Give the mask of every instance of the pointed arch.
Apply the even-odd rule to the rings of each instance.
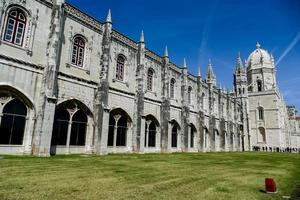
[[[190,145],[189,143],[190,148],[194,148],[195,144],[195,136],[197,132],[197,130],[194,124],[192,123],[191,122],[189,127],[190,129],[190,137],[189,135],[190,141]]]
[[[126,111],[121,108],[115,108],[110,111],[109,125],[109,129],[107,145],[110,146],[116,147],[117,146],[122,147],[127,146],[127,136],[128,130],[130,127],[132,123],[132,119],[131,118]]]
[[[171,133],[171,147],[174,148],[178,148],[178,135],[181,128],[180,127],[180,126],[177,121],[173,119],[174,120],[171,120],[172,127],[170,128],[172,128]]]
[[[157,132],[159,127],[159,123],[158,120],[152,115],[150,114],[145,117],[146,122],[145,123],[145,147],[156,147]]]
[[[79,100],[75,99],[69,99],[64,101],[57,104],[54,117],[54,121],[52,135],[51,145],[54,146],[58,145],[65,146],[84,146],[86,142],[86,138],[88,122],[88,118],[93,119],[92,113],[90,109],[83,103]]]
[[[13,145],[28,145],[24,143],[24,139],[26,136],[26,130],[28,127],[27,121],[32,120],[35,114],[34,106],[31,100],[22,92],[18,89],[14,87],[7,85],[0,85],[0,140],[0,144]]]

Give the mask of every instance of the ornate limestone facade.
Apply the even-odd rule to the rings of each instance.
[[[255,95],[262,96],[266,94],[247,90],[255,85],[251,80],[257,80],[256,76],[261,77],[263,87],[271,90],[275,82],[275,69],[254,70],[254,55],[249,59],[247,73],[238,55],[236,70],[234,74],[234,91],[230,92],[217,87],[211,60],[209,62],[207,75],[203,79],[200,72],[195,76],[188,72],[185,59],[182,66],[177,66],[171,62],[166,47],[164,55],[160,56],[146,48],[143,32],[138,43],[113,29],[110,10],[105,23],[100,22],[61,0],[0,0],[0,154],[30,154],[47,157],[51,154],[102,154],[122,152],[194,152],[251,150],[257,139],[257,130],[264,126],[268,136],[267,122],[261,126],[262,121],[252,121],[257,105],[264,107],[263,100],[258,100]],[[279,130],[264,141],[274,144],[287,145],[286,138],[284,142],[276,143],[276,137],[282,137]],[[286,107],[281,107],[282,112],[286,112]],[[277,89],[272,96],[277,95]],[[258,75],[259,70],[262,74]]]

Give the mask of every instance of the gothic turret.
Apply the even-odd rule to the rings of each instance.
[[[206,83],[211,84],[214,86],[216,86],[216,77],[213,71],[211,59],[209,59],[208,65],[208,69],[207,74],[205,80]]]
[[[248,95],[247,94],[247,78],[245,70],[243,66],[242,59],[241,61],[240,53],[238,53],[237,60],[236,69],[234,75],[234,83],[235,91],[236,95],[240,97]]]

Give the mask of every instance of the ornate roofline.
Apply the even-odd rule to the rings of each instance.
[[[114,39],[119,41],[132,48],[136,50],[138,50],[138,46],[136,42],[122,34],[115,30],[113,30],[111,36]]]
[[[68,15],[69,16],[77,21],[78,21],[84,24],[84,25],[88,26],[97,32],[101,33],[103,32],[102,23],[100,22],[96,19],[92,17],[81,11],[75,7],[67,3],[64,4],[64,9],[65,11]]]

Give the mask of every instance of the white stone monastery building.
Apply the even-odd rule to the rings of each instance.
[[[249,57],[245,69],[240,57],[238,56],[234,78],[234,90],[229,92],[217,87],[216,80],[211,61],[209,61],[207,76],[201,77],[200,69],[197,77],[188,72],[186,61],[179,67],[170,61],[166,47],[163,57],[146,48],[143,32],[139,42],[134,41],[113,29],[111,14],[107,15],[106,21],[102,23],[61,0],[0,0],[0,154],[31,154],[39,156],[48,156],[54,154],[99,154],[136,152],[140,153],[153,152],[197,152],[220,151],[248,151],[258,147],[275,150],[291,147],[300,147],[299,132],[299,121],[294,107],[286,107],[276,84],[276,71],[273,57],[258,44],[255,50]]]

